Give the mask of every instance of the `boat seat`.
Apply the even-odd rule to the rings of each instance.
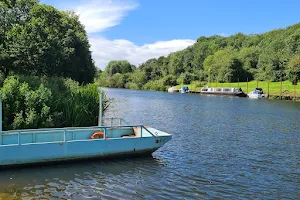
[[[133,127],[133,134],[129,135],[124,135],[120,137],[125,138],[129,138],[136,137],[140,137],[140,132],[141,128],[139,127]]]

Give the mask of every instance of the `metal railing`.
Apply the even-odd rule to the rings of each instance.
[[[122,118],[104,118],[103,120],[103,124],[106,126],[110,126],[119,125],[119,126],[124,125],[129,125],[129,123],[125,120]]]
[[[75,139],[74,138],[74,134],[75,132],[86,131],[103,131],[104,135],[103,138],[93,140],[107,140],[107,129],[129,128],[140,128],[140,137],[143,137],[143,130],[147,131],[152,137],[156,138],[158,136],[154,134],[151,131],[143,125],[118,125],[116,126],[105,126],[89,127],[63,128],[41,129],[16,130],[10,131],[1,131],[0,134],[0,146],[22,145],[36,144],[57,143],[83,141],[92,141],[88,139],[79,140]],[[62,141],[40,142],[36,142],[36,134],[43,134],[50,133],[59,133],[63,134],[63,139]],[[8,135],[18,135],[17,138],[17,143],[13,144],[11,144],[3,145],[3,136],[7,136]],[[28,134],[32,134],[32,142],[28,142],[21,144],[21,135],[25,135]],[[67,133],[71,133],[72,135],[72,139],[68,140],[67,139]],[[112,139],[120,139],[118,138],[109,138]]]

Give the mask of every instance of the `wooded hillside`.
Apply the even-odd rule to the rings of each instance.
[[[192,81],[209,82],[233,82],[251,80],[271,81],[292,80],[297,76],[299,81],[300,75],[300,23],[283,29],[279,29],[261,34],[248,35],[240,33],[227,37],[217,35],[209,37],[199,37],[195,44],[181,51],[175,52],[170,54],[166,57],[162,56],[157,59],[150,59],[131,71],[125,71],[114,69],[113,73],[108,73],[106,69],[102,74],[99,81],[102,85],[110,87],[123,87],[137,89],[143,89],[164,90],[168,86],[179,84],[188,84]],[[111,63],[107,66],[112,67]],[[119,61],[112,61],[115,63]]]

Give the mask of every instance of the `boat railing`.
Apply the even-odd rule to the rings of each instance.
[[[117,125],[121,126],[122,125],[129,125],[129,124],[125,119],[121,118],[104,118],[103,120],[103,124],[107,126],[112,126]]]
[[[148,128],[143,125],[122,125],[118,126],[107,126],[85,127],[81,127],[63,128],[41,129],[34,129],[20,130],[4,131],[0,131],[0,146],[26,145],[35,144],[57,143],[73,142],[80,141],[92,141],[92,140],[86,139],[75,139],[74,135],[76,132],[91,131],[103,131],[104,135],[104,137],[103,138],[95,139],[94,140],[105,140],[109,139],[105,136],[107,135],[107,131],[108,129],[129,128],[139,128],[140,130],[140,137],[143,137],[143,130],[144,130],[149,133],[152,137],[156,138],[157,136],[158,135],[152,133]],[[39,134],[46,134],[49,133],[63,134],[63,140],[58,140],[43,142],[37,142],[36,139],[36,135]],[[17,135],[17,139],[16,143],[4,144],[3,143],[3,137],[7,136],[11,136],[12,135]],[[21,135],[26,135],[31,133],[32,137],[31,142],[21,142]],[[70,139],[67,139],[67,134],[71,134]],[[110,139],[119,139],[117,138],[108,138]]]

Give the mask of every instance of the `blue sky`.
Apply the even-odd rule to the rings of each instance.
[[[98,67],[103,69],[110,60],[117,59],[125,59],[137,65],[145,61],[150,58],[168,54],[175,51],[180,50],[194,43],[197,38],[201,36],[209,36],[217,34],[227,36],[240,32],[249,34],[256,33],[262,33],[273,29],[282,28],[300,22],[300,1],[294,0],[194,0],[63,0],[42,0],[41,3],[49,4],[63,10],[75,10],[80,16],[81,22],[86,26],[93,53],[93,57]]]

